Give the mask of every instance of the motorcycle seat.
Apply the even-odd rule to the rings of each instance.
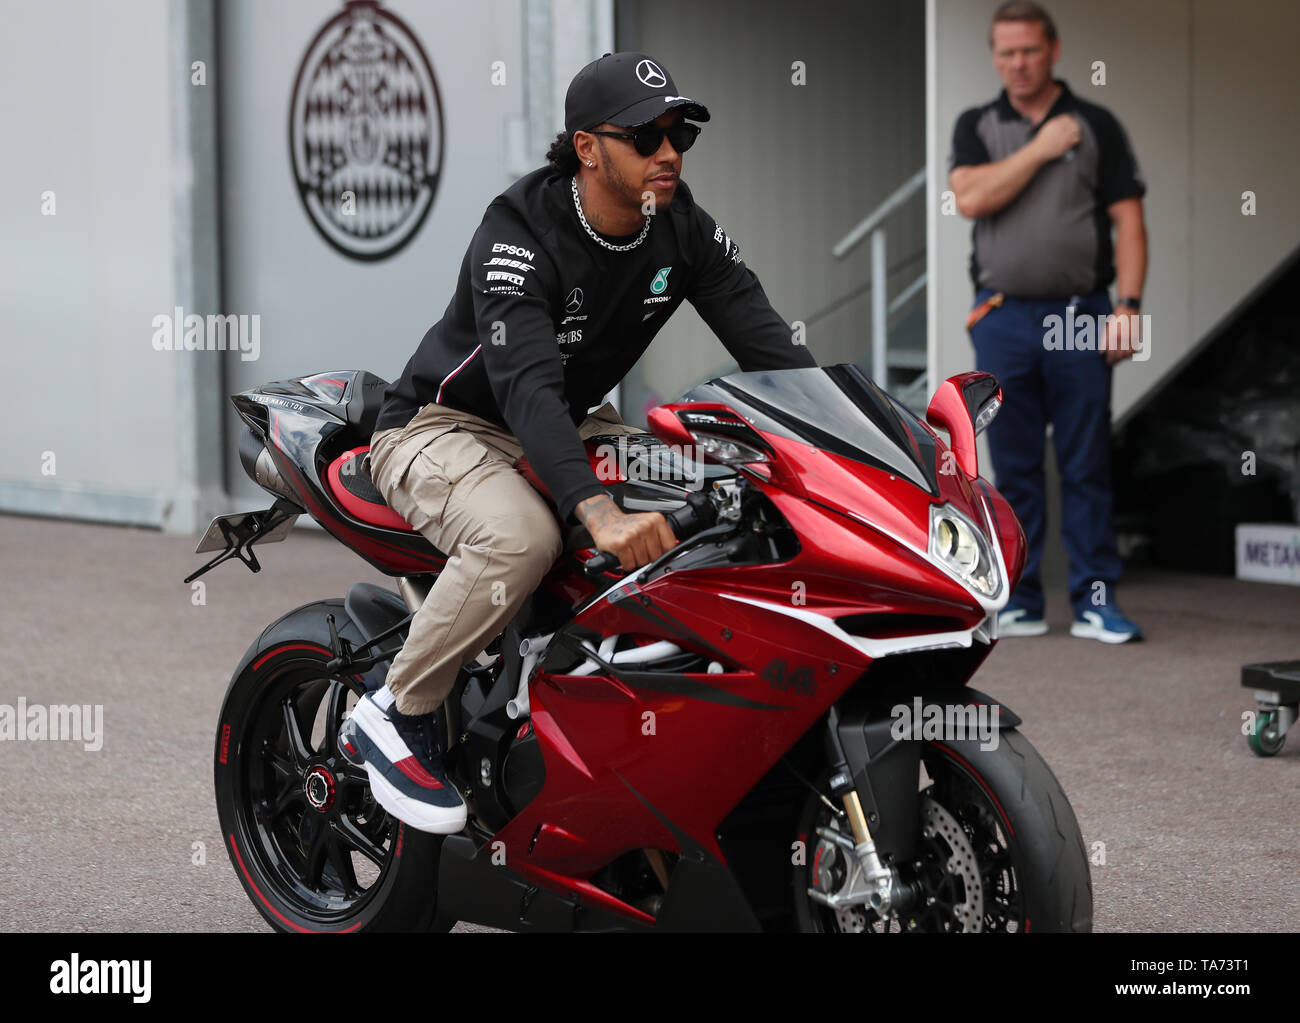
[[[328,465],[325,479],[331,495],[338,506],[342,508],[353,518],[368,525],[422,536],[384,501],[363,461],[371,446],[365,444],[344,451]],[[562,524],[566,550],[591,548],[590,535],[584,526]],[[549,493],[524,457],[514,465],[549,502]],[[430,549],[445,558],[446,554],[430,544]]]
[[[370,476],[368,465],[362,462],[369,449],[369,443],[343,452],[330,463],[327,470],[327,481],[334,499],[352,518],[373,526],[411,533],[417,532],[401,516],[387,505]]]

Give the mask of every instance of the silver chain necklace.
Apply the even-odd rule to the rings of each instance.
[[[647,216],[643,227],[637,238],[631,242],[623,245],[615,245],[602,238],[591,228],[586,219],[581,205],[575,176],[571,181],[571,189],[578,216],[583,226],[591,238],[607,249],[618,252],[634,249],[642,243],[647,235],[651,224],[651,217]]]

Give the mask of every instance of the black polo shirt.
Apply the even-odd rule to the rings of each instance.
[[[1122,125],[1106,108],[1077,98],[1063,80],[1056,80],[1063,91],[1041,122],[1035,126],[1011,105],[1004,89],[991,103],[965,111],[957,120],[949,168],[1000,161],[1026,145],[1046,121],[1062,113],[1072,113],[1080,123],[1081,139],[1076,147],[1042,167],[1016,199],[995,214],[975,221],[970,272],[976,286],[1030,298],[1066,298],[1105,290],[1115,279],[1109,205],[1124,199],[1143,196],[1146,190]]]

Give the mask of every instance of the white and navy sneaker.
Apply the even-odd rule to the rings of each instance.
[[[401,715],[393,705],[391,691],[383,689],[363,696],[341,727],[338,738],[340,750],[349,762],[366,767],[371,791],[378,803],[393,816],[421,831],[443,834],[457,833],[466,826],[467,811],[464,801],[442,767],[440,748],[434,726],[434,714],[415,716]]]
[[[1007,609],[999,613],[998,620],[998,637],[1039,636],[1048,632],[1047,622],[1041,617],[1033,618],[1026,609]]]
[[[1095,639],[1110,644],[1117,644],[1142,639],[1140,628],[1125,616],[1113,605],[1101,605],[1076,612],[1076,617],[1070,631],[1072,636]]]

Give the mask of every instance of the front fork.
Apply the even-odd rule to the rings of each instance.
[[[881,916],[908,912],[925,894],[918,883],[901,879],[896,865],[914,862],[922,826],[920,780],[920,742],[894,735],[891,704],[899,696],[875,699],[864,693],[857,698],[851,697],[828,711],[825,754],[831,767],[830,793],[842,803],[852,836],[834,828],[817,828],[817,834],[843,855],[847,873],[835,892],[813,887],[808,892],[810,899],[839,911],[867,905]],[[1012,729],[1022,722],[1009,708],[968,685],[938,688],[922,695],[925,702],[943,706],[975,704],[997,707],[999,728]]]
[[[815,830],[819,837],[838,846],[848,868],[844,883],[837,892],[825,892],[815,887],[807,888],[810,898],[835,910],[843,910],[866,905],[882,917],[909,910],[921,893],[916,886],[902,881],[896,869],[882,860],[868,822],[840,734],[840,718],[836,709],[832,707],[828,715],[827,751],[831,766],[830,786],[832,795],[842,802],[852,834],[848,835],[834,828],[819,827]]]

